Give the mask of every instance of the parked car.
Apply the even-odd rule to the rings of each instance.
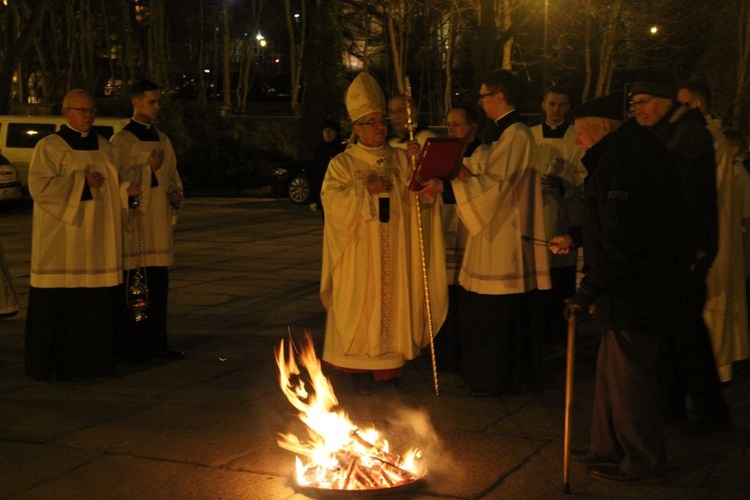
[[[0,155],[0,209],[5,209],[11,206],[14,201],[21,197],[21,184],[18,172],[14,166],[4,156]]]
[[[293,160],[278,165],[272,172],[276,193],[283,196],[287,196],[294,202],[300,204],[308,204],[314,200],[314,189],[320,189],[320,186],[316,186],[314,171],[315,163],[313,160]]]
[[[10,161],[17,171],[24,190],[28,187],[28,169],[35,146],[43,138],[56,132],[65,122],[64,117],[56,115],[21,116],[16,115],[0,115],[0,150]],[[129,118],[103,117],[97,116],[92,130],[108,139],[117,132],[129,122]]]

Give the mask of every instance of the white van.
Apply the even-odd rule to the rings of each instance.
[[[5,156],[16,168],[25,191],[28,184],[28,170],[35,145],[43,138],[57,131],[65,122],[64,117],[58,115],[38,116],[21,116],[5,115],[0,117],[0,154]],[[92,130],[108,139],[115,133],[119,131],[129,122],[130,118],[96,117],[94,125]]]

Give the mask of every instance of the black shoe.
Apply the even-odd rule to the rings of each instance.
[[[698,436],[715,433],[726,432],[731,431],[733,427],[730,416],[728,414],[722,417],[714,417],[702,416],[686,422],[684,429],[685,434],[691,436]]]
[[[588,473],[592,478],[602,481],[623,484],[633,484],[631,485],[656,483],[663,482],[664,479],[660,476],[655,475],[651,476],[640,476],[634,475],[622,470],[618,465],[597,465],[589,468]]]
[[[570,453],[570,458],[574,461],[586,465],[618,465],[619,460],[601,456],[591,452],[587,448],[582,450],[572,450]]]
[[[153,354],[153,357],[164,359],[170,361],[176,361],[183,360],[185,356],[183,352],[171,350],[166,350]]]

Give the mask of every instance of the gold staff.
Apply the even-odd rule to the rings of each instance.
[[[419,242],[422,274],[425,299],[426,313],[429,333],[430,347],[435,394],[439,396],[439,390],[433,331],[432,316],[427,270],[426,266],[422,224],[419,195],[415,195],[415,204],[417,215]],[[412,93],[409,78],[405,77],[404,82],[407,117],[407,127],[409,134],[409,140],[414,142],[414,135],[417,125],[413,119],[411,104]],[[416,156],[410,155],[412,170],[416,172]]]

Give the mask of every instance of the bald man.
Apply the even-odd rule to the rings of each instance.
[[[122,281],[121,220],[118,174],[118,161],[115,149],[107,140],[91,131],[96,113],[92,96],[83,90],[72,90],[64,97],[62,111],[66,124],[57,132],[42,139],[35,148],[29,168],[29,191],[34,203],[33,212],[30,287],[25,337],[26,374],[35,379],[69,380],[73,376],[103,376],[112,373],[113,361],[112,349],[118,286]]]

